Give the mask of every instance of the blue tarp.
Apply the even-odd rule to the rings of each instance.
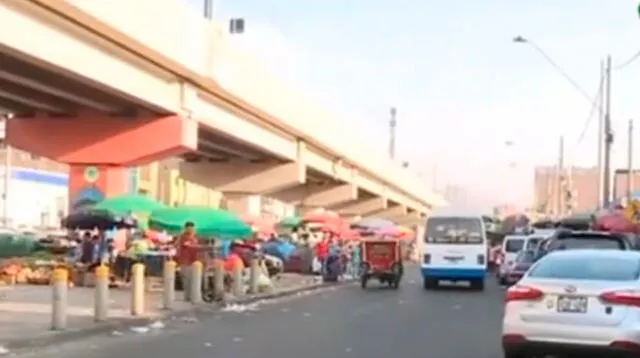
[[[291,256],[295,252],[296,248],[295,245],[283,240],[274,239],[269,241],[263,245],[263,253],[277,257],[286,262]]]

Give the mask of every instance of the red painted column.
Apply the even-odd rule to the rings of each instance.
[[[127,193],[129,188],[128,167],[112,165],[95,165],[71,164],[69,170],[69,206],[70,210],[92,205],[106,198]]]
[[[17,148],[70,165],[69,180],[69,202],[71,208],[97,202],[104,198],[126,193],[129,188],[129,168],[196,150],[198,139],[198,122],[178,115],[150,115],[136,118],[116,117],[98,113],[83,113],[73,118],[54,118],[42,115],[28,118],[16,117],[7,122],[6,129],[8,143]]]

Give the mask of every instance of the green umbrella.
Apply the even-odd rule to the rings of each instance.
[[[281,227],[288,228],[293,228],[299,226],[302,220],[299,216],[289,216],[291,217],[286,217],[279,221],[277,225]]]
[[[183,229],[185,223],[190,222],[194,223],[196,234],[201,237],[212,237],[220,239],[243,239],[252,236],[252,229],[234,214],[228,211],[204,207],[199,207],[181,206],[182,207],[156,209],[152,212],[149,218],[149,224],[152,229],[164,231],[174,235],[179,234]]]
[[[165,205],[149,198],[143,195],[135,194],[131,194],[129,195],[122,195],[106,199],[96,204],[94,208],[98,209],[107,210],[117,215],[136,214],[147,216],[153,211],[157,209],[165,208]]]

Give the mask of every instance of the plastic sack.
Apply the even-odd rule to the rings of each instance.
[[[312,271],[314,274],[318,274],[321,273],[322,269],[322,264],[318,258],[316,257],[314,257],[312,263]]]
[[[271,292],[273,289],[273,284],[269,277],[263,273],[262,273],[258,275],[257,280],[257,284],[259,292]]]

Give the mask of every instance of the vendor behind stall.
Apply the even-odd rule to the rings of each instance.
[[[187,299],[190,299],[189,295],[190,293],[191,265],[198,260],[199,246],[195,233],[195,224],[192,222],[186,222],[182,233],[178,238],[176,245],[176,262],[178,266],[185,293]]]

